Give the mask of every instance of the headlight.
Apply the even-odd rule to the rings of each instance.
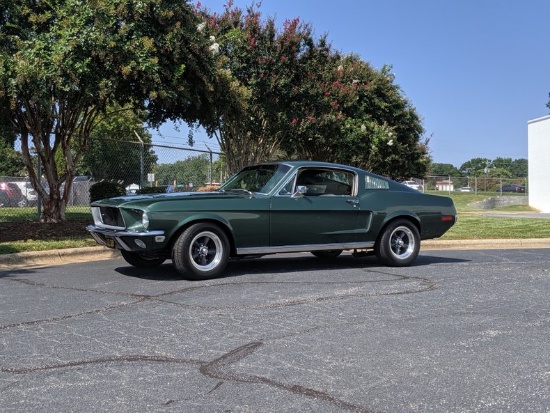
[[[142,223],[143,227],[147,230],[149,226],[149,220],[148,216],[146,212],[143,212],[142,217]]]

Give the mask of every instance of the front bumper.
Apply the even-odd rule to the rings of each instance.
[[[122,249],[128,251],[148,251],[156,249],[164,245],[165,239],[164,231],[160,230],[141,232],[134,232],[122,230],[118,230],[101,227],[94,225],[88,225],[86,228],[98,244],[111,248]]]

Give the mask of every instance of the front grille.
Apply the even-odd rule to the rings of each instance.
[[[101,223],[106,226],[122,228],[126,227],[124,221],[119,209],[115,207],[99,207],[99,210],[101,218]]]

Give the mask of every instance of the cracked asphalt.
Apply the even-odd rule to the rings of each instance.
[[[415,265],[407,268],[381,267],[373,257],[357,259],[346,253],[329,264],[308,254],[291,254],[230,262],[225,278],[201,282],[182,281],[169,263],[154,270],[134,269],[118,258],[40,267],[13,268],[0,271],[0,412],[223,412],[550,412],[550,248],[520,249],[422,251]]]

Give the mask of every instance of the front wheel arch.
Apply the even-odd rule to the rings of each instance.
[[[190,227],[196,224],[211,224],[216,226],[225,233],[230,245],[230,256],[232,257],[236,255],[235,244],[232,231],[231,229],[225,221],[220,221],[216,219],[206,218],[208,219],[202,218],[204,219],[197,219],[186,222],[182,225],[170,235],[170,240],[167,245],[168,251],[173,251],[174,246],[180,236],[184,232]]]
[[[420,229],[418,223],[404,217],[400,217],[388,222],[382,229],[375,244],[374,250],[377,257],[380,262],[385,265],[395,267],[401,267],[411,265],[417,257],[420,249]]]

